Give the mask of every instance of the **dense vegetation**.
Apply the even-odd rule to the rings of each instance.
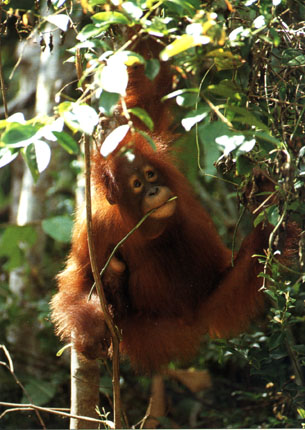
[[[297,222],[303,232],[305,215],[305,129],[305,6],[302,0],[206,0],[129,0],[72,0],[24,1],[8,0],[0,2],[1,26],[0,64],[2,88],[0,159],[0,345],[0,402],[22,403],[69,408],[69,356],[55,357],[60,346],[49,319],[49,301],[56,288],[54,277],[63,265],[69,246],[75,199],[81,200],[83,159],[80,149],[83,135],[93,136],[93,143],[117,124],[116,105],[127,84],[126,65],[145,63],[147,74],[153,80],[159,70],[160,61],[171,61],[175,68],[175,91],[167,96],[174,100],[176,129],[183,134],[177,143],[179,161],[200,199],[212,215],[222,236],[229,246],[236,249],[245,233],[264,216],[275,226],[268,252],[262,257],[265,267],[261,282],[270,305],[265,314],[249,332],[229,341],[206,339],[197,360],[190,364],[197,369],[209,369],[213,382],[210,388],[195,393],[171,378],[166,379],[167,416],[160,420],[163,427],[202,428],[271,428],[278,427],[297,428],[305,425],[304,388],[305,343],[304,322],[304,234],[300,236],[295,263],[288,267],[281,266],[276,259],[281,236],[288,220]],[[130,426],[138,423],[146,413],[150,378],[136,376],[127,363],[122,362],[122,401]],[[253,169],[263,169],[275,184],[276,205],[272,198],[266,211],[253,220],[244,209],[246,188],[253,180]],[[137,38],[147,33],[161,39],[165,45],[160,58],[147,60],[130,51],[129,29],[136,29]],[[1,428],[41,428],[34,411],[6,413],[0,421]],[[111,376],[106,365],[102,370],[100,388],[102,395],[101,410],[111,414]],[[65,425],[60,417],[44,412],[43,418],[48,428],[61,428]],[[150,127],[150,120],[145,111],[133,111]]]

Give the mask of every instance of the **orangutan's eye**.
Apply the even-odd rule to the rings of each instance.
[[[133,183],[133,187],[136,188],[140,188],[141,186],[142,185],[140,180],[136,179],[135,179]]]

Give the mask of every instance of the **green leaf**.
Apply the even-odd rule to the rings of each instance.
[[[186,108],[191,107],[195,105],[198,99],[198,94],[191,92],[185,91],[187,92],[182,93],[176,97],[176,101],[177,105]]]
[[[216,169],[214,165],[215,160],[217,160],[220,154],[219,148],[216,142],[217,137],[230,133],[230,129],[221,121],[214,121],[216,122],[199,125],[198,130],[198,134],[201,142],[204,148],[204,155],[205,169],[206,173],[211,174],[216,174]]]
[[[77,39],[80,40],[82,42],[86,40],[91,38],[98,37],[101,33],[105,31],[105,29],[94,24],[87,24],[87,25],[83,27],[79,33],[78,32]]]
[[[206,90],[207,91],[213,94],[219,95],[223,98],[232,98],[236,100],[241,100],[242,90],[233,82],[231,80],[225,79],[218,84],[216,85],[209,85]]]
[[[197,0],[166,0],[165,3],[172,4],[178,6],[181,10],[181,12],[186,12],[187,14],[192,16],[196,10],[200,8],[200,2]]]
[[[189,88],[185,89],[180,89],[172,92],[162,98],[162,100],[165,100],[170,99],[176,97],[184,96],[186,94],[193,94],[197,99],[198,95],[198,88]]]
[[[291,66],[301,66],[305,65],[305,57],[304,53],[300,50],[292,48],[290,48],[283,51],[281,58],[282,63]]]
[[[192,35],[188,34],[184,34],[179,37],[173,42],[164,49],[160,54],[161,60],[166,61],[184,51],[196,46],[210,43],[210,38],[206,36],[200,36],[196,37]]]
[[[304,419],[305,419],[305,409],[299,408],[298,407],[297,411],[301,418]]]
[[[239,54],[234,54],[229,50],[224,50],[223,48],[219,48],[208,52],[207,57],[212,57],[214,60],[216,67],[218,71],[234,69],[236,69],[244,65],[245,62]]]
[[[148,60],[147,60],[145,68],[145,75],[151,80],[153,80],[158,74],[160,70],[160,64],[159,60],[155,59],[150,59]]]
[[[59,132],[54,131],[52,132],[57,139],[58,143],[70,154],[78,154],[79,152],[79,147],[77,143],[68,133],[64,132],[65,131]]]
[[[99,12],[92,16],[92,19],[93,23],[107,25],[107,26],[113,24],[119,24],[128,25],[130,22],[128,18],[126,16],[119,12],[113,11],[115,12]]]
[[[88,1],[89,5],[93,6],[102,5],[108,2],[106,1],[108,0],[90,0]]]
[[[109,116],[113,115],[114,110],[121,96],[117,93],[112,93],[105,90],[104,89],[101,93],[99,101],[99,111],[107,116]]]
[[[23,156],[30,170],[33,177],[35,183],[38,179],[39,177],[39,171],[36,157],[36,153],[34,144],[33,143],[29,145],[23,150]]]
[[[24,250],[31,246],[35,243],[37,239],[37,235],[36,231],[33,227],[29,226],[8,226],[5,230],[1,238],[0,243],[0,256],[8,257],[8,262],[4,265],[7,270],[11,270],[24,264],[25,257],[24,254]]]
[[[30,382],[25,384],[25,388],[27,392],[30,396],[34,404],[39,405],[43,405],[47,403],[54,397],[56,390],[56,385],[52,382],[45,381],[31,378]],[[24,394],[21,403],[27,403],[29,398]]]
[[[266,289],[264,292],[266,294],[275,302],[277,301],[277,297],[273,291],[271,290]]]
[[[267,213],[268,221],[269,221],[271,225],[276,226],[279,220],[280,214],[279,215],[279,210],[278,206],[274,206],[276,205],[269,207]]]
[[[148,134],[141,130],[137,130],[137,132],[143,136],[147,141],[150,145],[151,147],[154,151],[156,150],[156,146],[154,141]]]
[[[239,175],[246,175],[252,172],[253,168],[253,165],[250,159],[246,156],[242,154],[236,158],[236,170]]]
[[[254,227],[256,227],[262,222],[265,220],[265,214],[262,210],[262,212],[260,212],[256,218],[255,218],[253,223]]]
[[[280,45],[281,39],[281,38],[277,30],[274,28],[270,26],[269,29],[271,35],[273,39],[273,43],[275,47],[278,47]]]
[[[270,134],[269,132],[257,131],[254,134],[255,137],[262,140],[272,144],[272,150],[274,147],[280,148],[282,144],[281,143],[278,139],[271,135]]]
[[[229,105],[227,109],[231,111],[234,113],[240,115],[237,117],[236,115],[233,119],[233,121],[239,122],[243,124],[250,125],[252,125],[259,129],[266,131],[264,132],[269,132],[269,129],[267,125],[262,122],[252,113],[248,110],[243,107],[241,107],[233,105]]]
[[[113,55],[118,57],[121,56],[125,65],[128,66],[132,66],[136,64],[145,64],[145,60],[142,55],[132,51],[127,51],[123,51],[119,54],[117,53]]]
[[[151,132],[153,130],[154,126],[153,120],[151,118],[145,110],[141,108],[136,107],[134,108],[128,109],[128,111],[139,118],[148,128]]]
[[[4,132],[2,136],[1,141],[6,145],[13,147],[24,147],[29,143],[28,140],[32,138],[37,132],[39,128],[32,125],[28,125],[18,124],[19,125],[14,125]]]
[[[71,236],[73,221],[70,217],[66,216],[57,216],[47,219],[43,220],[42,225],[44,232],[50,236],[55,240],[60,242],[69,243],[71,240]]]

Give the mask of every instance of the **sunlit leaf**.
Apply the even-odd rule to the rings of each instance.
[[[257,29],[259,29],[265,26],[266,24],[265,20],[265,16],[263,15],[261,15],[257,17],[253,22],[254,27]]]
[[[121,24],[126,25],[129,23],[129,19],[126,16],[119,12],[113,11],[115,12],[99,12],[92,16],[92,20],[94,23],[101,24]]]
[[[130,128],[128,124],[127,124],[120,126],[113,130],[106,138],[102,145],[100,152],[102,156],[106,157],[113,152],[124,138],[128,132]]]
[[[122,5],[122,7],[129,16],[134,19],[137,20],[141,18],[143,14],[143,10],[139,7],[133,2],[129,1],[124,1]]]
[[[223,48],[218,48],[220,49],[213,50],[207,53],[206,56],[209,57],[213,58],[216,66],[217,70],[221,71],[222,70],[228,70],[238,68],[244,65],[245,61],[241,56],[237,54],[233,54],[232,52],[228,50],[224,50]]]
[[[240,134],[233,134],[227,135],[228,134],[217,137],[216,140],[215,138],[217,144],[222,148],[224,155],[227,155],[233,151],[237,149],[238,149],[239,153],[248,152],[252,150],[255,145],[255,139],[247,140],[245,136]]]
[[[108,0],[89,0],[89,4],[92,6],[102,5],[108,2],[106,1]]]
[[[18,112],[8,117],[6,121],[12,123],[14,122],[22,124],[26,124],[26,121],[23,113],[22,112]]]
[[[45,127],[40,128],[35,137],[38,139],[43,138],[52,141],[56,141],[56,137],[54,136],[54,132],[60,132],[62,131],[64,126],[64,122],[63,118],[60,117],[51,123],[44,126]]]
[[[207,117],[210,112],[210,108],[207,106],[205,106],[201,108],[188,113],[186,117],[182,119],[181,124],[182,122],[182,125],[186,131],[190,131],[192,127],[196,124],[201,122],[201,121]]]
[[[51,151],[50,147],[46,142],[41,140],[38,140],[33,143],[34,145],[36,156],[36,160],[38,172],[40,173],[46,169],[46,168],[49,164],[51,157]]]
[[[128,82],[128,77],[127,66],[123,63],[121,58],[113,56],[107,63],[102,70],[100,77],[100,86],[106,91],[110,93],[117,93],[123,96],[126,94],[126,90]]]
[[[18,152],[13,152],[7,147],[3,147],[5,148],[0,148],[0,168],[8,164],[14,160],[18,155]]]
[[[197,36],[185,34],[178,38],[172,43],[163,50],[160,55],[161,60],[166,61],[178,54],[186,50],[199,45],[206,44],[210,43],[211,39],[207,36],[202,36],[204,35]]]
[[[98,123],[98,115],[94,109],[86,104],[81,104],[69,102],[63,102],[58,107],[58,112],[63,118],[65,122],[70,129],[74,131],[80,131],[90,135],[92,134],[95,127]]]
[[[67,31],[70,21],[70,19],[68,15],[64,14],[52,14],[54,15],[49,15],[44,18],[49,22],[53,24],[59,28],[63,31]]]

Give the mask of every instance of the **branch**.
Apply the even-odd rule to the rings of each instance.
[[[120,391],[119,359],[119,346],[120,340],[113,320],[108,310],[107,302],[105,296],[97,263],[94,239],[93,241],[92,222],[91,196],[90,153],[90,140],[89,136],[85,136],[85,155],[86,177],[86,206],[87,228],[89,253],[92,271],[97,292],[106,323],[112,337],[113,351],[112,367],[113,371],[113,381],[114,415],[115,428],[122,428],[121,419]]]
[[[146,213],[136,225],[136,226],[131,229],[117,244],[112,251],[110,255],[100,273],[100,277],[102,280],[103,275],[107,268],[110,263],[111,260],[119,248],[119,247],[123,245],[127,240],[144,222],[147,218],[161,207],[166,204],[178,198],[177,196],[174,196],[170,198],[164,203],[162,205],[152,209]],[[89,301],[95,287],[96,287],[95,281],[91,288],[89,295]]]
[[[87,230],[89,254],[91,267],[100,303],[104,316],[105,321],[110,332],[112,340],[113,350],[112,368],[113,374],[112,385],[113,383],[114,420],[115,428],[122,428],[121,419],[120,385],[119,358],[119,347],[120,339],[114,323],[109,311],[98,268],[95,249],[95,244],[93,239],[92,222],[91,191],[90,139],[89,136],[85,135],[84,142],[85,156],[86,196],[86,208]],[[80,52],[79,48],[76,53],[76,70],[78,79],[82,84],[82,88],[85,94],[86,88],[84,80],[82,80],[83,72]]]
[[[11,358],[10,354],[5,345],[0,345],[0,349],[2,349],[6,358],[7,358],[8,363],[1,361],[0,360],[0,365],[1,365],[8,369],[11,374],[13,377],[16,383],[21,389],[30,402],[32,402],[32,399],[30,395],[25,388],[21,382],[17,377],[14,370],[13,362]],[[36,415],[40,424],[41,424],[42,428],[45,429],[47,428],[38,410],[35,410]],[[0,420],[4,414],[4,412],[1,416],[0,414]]]
[[[0,33],[0,84],[2,97],[3,103],[4,108],[5,118],[8,118],[8,110],[7,103],[6,92],[3,74],[2,61],[2,46],[1,46],[3,30],[2,31],[2,26],[4,25],[2,22],[2,1],[0,1],[0,26],[1,24]]]
[[[37,406],[33,404],[21,404],[4,402],[0,402],[0,406],[10,407],[13,409],[6,409],[0,416],[0,420],[7,413],[17,411],[35,410],[36,414],[39,411],[45,412],[62,416],[68,418],[73,418],[93,422],[97,422],[109,427],[109,428],[114,429],[115,427],[113,422],[109,420],[100,420],[95,418],[75,415],[64,412],[62,410],[55,408],[50,408]]]

